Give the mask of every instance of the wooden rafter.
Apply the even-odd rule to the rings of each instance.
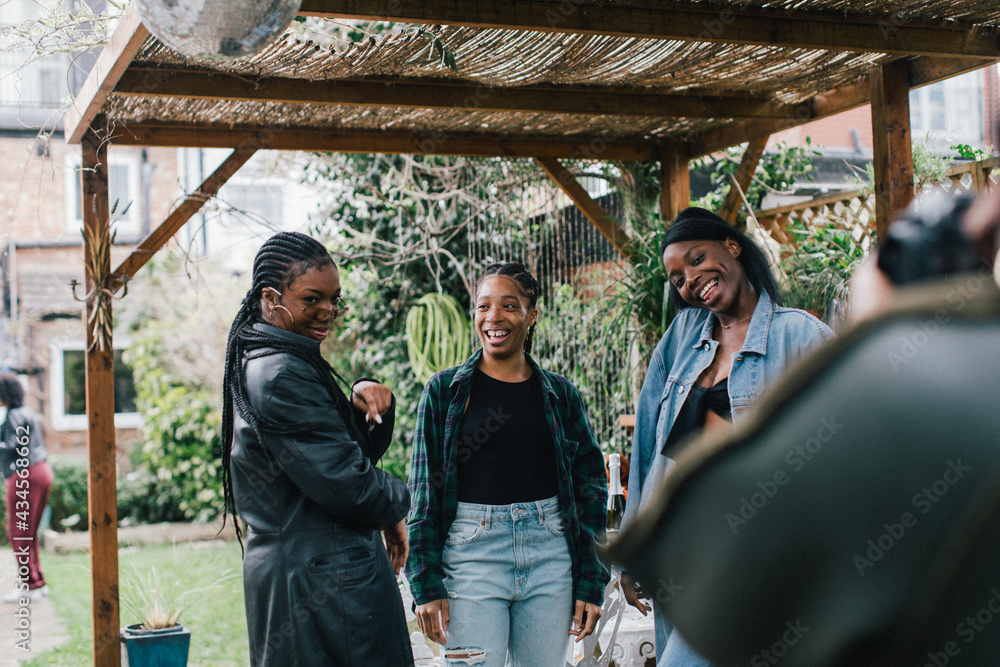
[[[116,129],[115,145],[193,146],[207,148],[234,148],[252,146],[261,149],[359,153],[430,154],[499,157],[537,157],[639,161],[657,160],[657,148],[654,142],[623,139],[595,141],[588,137],[581,139],[554,139],[542,137],[509,138],[486,134],[479,135],[439,132],[416,133],[403,131],[338,130],[308,129],[283,130],[264,126],[240,128],[139,123]]]
[[[758,45],[792,48],[811,48],[906,55],[929,55],[982,58],[1000,56],[998,36],[960,21],[921,21],[916,19],[846,13],[766,9],[743,5],[728,6],[701,2],[662,2],[658,0],[632,0],[625,2],[599,3],[565,0],[533,0],[529,2],[498,2],[494,0],[424,0],[417,2],[374,0],[304,0],[299,13],[310,16],[527,30]]]
[[[475,83],[445,79],[375,79],[315,81],[290,78],[265,78],[250,80],[245,77],[194,70],[176,70],[132,68],[121,77],[117,90],[120,95],[198,99],[220,99],[277,103],[374,106],[410,108],[460,108],[482,111],[593,114],[625,116],[795,119],[799,106],[776,103],[767,98],[744,95],[716,96],[656,93],[641,88],[580,86],[553,86],[486,87]]]
[[[130,3],[126,8],[111,38],[98,57],[93,68],[66,114],[64,126],[67,143],[79,143],[92,121],[96,118],[108,96],[114,88],[143,43],[150,34],[142,23],[134,3]]]
[[[869,103],[871,98],[870,77],[866,75],[849,84],[843,85],[814,97],[801,105],[798,114],[802,120],[788,121],[750,120],[738,121],[718,130],[691,138],[688,142],[692,158],[700,157],[766,134],[771,134],[809,121],[834,115]],[[965,59],[920,57],[910,60],[902,60],[909,73],[909,87],[915,88],[956,76],[993,64],[994,61],[980,61]]]
[[[611,215],[592,198],[569,171],[564,168],[555,158],[536,157],[536,162],[546,173],[563,191],[611,244],[627,259],[631,257],[634,252],[629,248],[630,238],[626,232]]]
[[[769,135],[762,135],[751,140],[745,150],[735,177],[737,188],[732,184],[720,210],[719,215],[730,225],[735,224],[739,210],[743,202],[743,196],[751,184],[757,166],[764,153]]]
[[[170,240],[176,232],[212,198],[219,190],[252,156],[256,151],[256,147],[248,146],[236,150],[192,193],[155,229],[139,242],[136,247],[112,274],[112,281],[109,289],[116,291],[152,258],[154,254]]]

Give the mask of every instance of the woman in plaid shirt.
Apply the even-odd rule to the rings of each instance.
[[[476,287],[475,326],[483,347],[463,365],[440,372],[429,381],[420,402],[410,478],[413,503],[408,521],[411,551],[406,568],[422,632],[445,647],[445,664],[505,665],[509,652],[511,665],[563,667],[571,634],[579,641],[595,629],[609,576],[594,551],[595,542],[605,532],[607,491],[603,457],[593,435],[579,391],[563,377],[541,370],[529,355],[537,316],[538,283],[519,262],[490,265]]]

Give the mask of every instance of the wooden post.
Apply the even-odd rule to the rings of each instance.
[[[876,231],[878,240],[884,238],[887,227],[895,215],[907,206],[913,197],[914,180],[909,107],[909,67],[907,61],[897,60],[875,68],[871,74],[871,100],[873,131],[873,151],[874,185],[876,200]]]
[[[738,213],[743,203],[740,190],[745,194],[750,186],[757,166],[763,154],[770,134],[766,134],[761,136],[751,139],[742,157],[741,162],[735,177],[740,189],[731,185],[730,189],[723,203],[718,215],[731,225],[735,224]]]
[[[105,288],[104,284],[95,284],[94,265],[109,267],[110,258],[100,261],[100,252],[109,252],[110,248],[93,247],[92,240],[105,238],[109,226],[108,167],[106,127],[99,117],[82,138],[82,160],[81,179],[84,232],[84,258],[87,269],[86,288],[88,295],[85,320],[87,348],[85,355],[85,384],[88,424],[87,443],[89,463],[88,474],[88,506],[89,516],[92,605],[93,653],[95,667],[120,667],[118,566],[114,400],[113,348],[110,337],[100,346],[92,324],[99,301],[94,290]],[[106,299],[105,316],[111,317],[111,300]],[[107,281],[106,274],[95,276],[100,283]]]
[[[666,151],[661,158],[661,217],[665,220],[673,220],[679,212],[690,205],[690,180],[687,151],[681,146],[675,145]]]

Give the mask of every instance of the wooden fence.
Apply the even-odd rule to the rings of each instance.
[[[853,239],[860,242],[863,237],[873,234],[875,223],[875,195],[856,191],[849,191],[831,194],[787,206],[755,211],[755,215],[762,227],[768,230],[773,238],[783,244],[795,245],[792,236],[786,231],[791,224],[799,222],[809,228],[834,225],[852,232]],[[990,158],[985,160],[957,165],[949,169],[943,182],[924,187],[922,193],[938,190],[950,193],[976,193],[1000,182],[1000,158]]]

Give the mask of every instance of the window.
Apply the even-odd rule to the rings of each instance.
[[[222,190],[219,196],[224,204],[232,209],[226,216],[226,222],[230,226],[245,224],[240,216],[249,216],[251,220],[263,222],[279,228],[283,225],[283,189],[281,185],[263,183],[249,184],[229,183]]]
[[[141,186],[141,165],[138,155],[110,155],[108,167],[109,189],[109,205],[112,211],[111,220],[118,240],[126,240],[139,239],[143,233],[140,196]],[[67,231],[78,233],[83,226],[80,179],[80,155],[72,155],[68,158],[70,168],[66,170],[66,179],[65,183],[66,197]]]
[[[975,71],[964,75],[912,90],[910,94],[911,120],[911,134],[915,141],[922,142],[929,135],[933,149],[946,150],[950,144],[958,142],[981,148],[984,141],[983,113],[984,101],[984,72]]]
[[[84,345],[81,341],[55,343],[51,346],[50,383],[51,425],[56,430],[86,430],[87,424],[85,389],[85,366]],[[115,427],[120,428],[137,428],[141,422],[141,416],[136,412],[135,403],[136,398],[131,369],[121,359],[121,349],[115,349],[114,361]],[[128,343],[117,340],[115,344],[126,348]]]
[[[31,62],[27,62],[33,53],[29,50],[0,52],[0,107],[22,109],[58,109],[68,93],[66,75],[69,64],[68,54],[53,54]],[[0,25],[16,25],[25,20],[42,16],[44,11],[36,0],[15,0],[11,2],[0,3],[3,7],[3,20]]]

